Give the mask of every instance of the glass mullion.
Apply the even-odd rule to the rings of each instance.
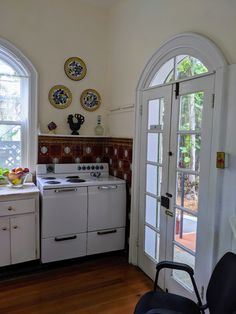
[[[180,206],[176,204],[175,203],[175,208],[176,208],[182,211],[192,215],[196,217],[198,217],[198,212],[195,212],[187,208]]]
[[[182,249],[182,250],[187,252],[193,256],[194,258],[196,255],[196,253],[190,249],[189,249],[180,243],[174,240],[173,239],[173,244],[178,247]]]

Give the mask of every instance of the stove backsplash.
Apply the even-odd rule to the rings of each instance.
[[[131,169],[132,163],[132,149],[133,141],[132,139],[116,138],[94,138],[90,137],[82,138],[53,137],[47,136],[39,136],[38,147],[38,164],[63,163],[77,163],[108,162],[110,174],[122,179],[125,179],[130,189],[131,183],[131,179],[132,173]]]

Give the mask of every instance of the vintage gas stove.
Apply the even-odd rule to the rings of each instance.
[[[37,165],[37,186],[39,187],[41,195],[41,259],[43,263],[112,251],[124,249],[126,214],[126,188],[125,181],[109,175],[108,164],[104,163],[88,164],[64,164],[42,165]]]

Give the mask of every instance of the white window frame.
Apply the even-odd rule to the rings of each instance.
[[[5,39],[0,38],[0,58],[8,64],[20,75],[27,77],[27,85],[23,89],[25,93],[23,94],[25,104],[27,104],[25,108],[24,107],[26,119],[22,122],[11,122],[7,123],[3,122],[3,124],[8,124],[21,125],[22,129],[21,145],[22,149],[21,153],[22,155],[22,166],[26,166],[30,168],[31,171],[35,171],[35,169],[37,162],[37,150],[38,144],[37,129],[38,113],[37,109],[38,97],[38,92],[37,88],[38,84],[38,76],[37,72],[35,68],[29,59],[17,48],[11,43]]]
[[[220,197],[221,185],[221,174],[215,169],[215,157],[217,151],[221,151],[224,146],[224,141],[222,135],[224,129],[222,121],[225,119],[226,112],[224,105],[225,84],[227,72],[227,62],[221,50],[211,41],[205,37],[195,33],[184,33],[173,37],[162,45],[151,58],[146,65],[139,80],[136,90],[135,113],[135,132],[133,156],[133,172],[131,198],[131,216],[130,239],[129,262],[135,265],[138,263],[138,245],[139,241],[138,237],[139,213],[140,177],[140,167],[141,127],[142,101],[143,91],[149,89],[150,84],[155,75],[164,63],[175,56],[183,54],[190,55],[200,60],[215,76],[215,94],[213,120],[213,130],[211,156],[210,183],[209,192],[211,196],[208,204],[210,221],[210,225],[207,236],[209,240],[210,246],[206,248],[204,253],[206,257],[206,264],[214,266],[217,258],[216,242],[217,240],[215,236],[218,216],[221,211],[221,201]]]

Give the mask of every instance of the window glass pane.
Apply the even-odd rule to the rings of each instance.
[[[164,98],[159,98],[161,99],[157,99],[149,100],[148,105],[148,129],[151,130],[161,130],[163,129],[163,125],[164,107]]]
[[[147,153],[147,160],[153,162],[162,163],[162,134],[160,133],[150,133],[148,134]]]
[[[174,62],[174,58],[172,58],[163,65],[162,66],[158,71],[155,76],[151,82],[150,87],[159,85],[164,84],[164,83],[173,81],[174,77],[173,76]]]
[[[194,211],[195,212],[197,212],[198,208],[198,203],[199,183],[199,176],[197,175],[190,174],[186,174],[179,172],[177,174],[177,183],[176,204],[178,205],[187,208]]]
[[[9,76],[1,76],[0,74],[0,121],[17,121],[21,119],[21,81],[19,77]]]
[[[146,215],[145,220],[146,222],[154,227],[159,229],[160,217],[160,202],[157,201],[157,199],[147,195],[146,198]]]
[[[15,70],[9,65],[7,63],[0,59],[0,75],[4,74],[11,75],[15,75],[17,74]]]
[[[195,171],[200,171],[200,155],[201,139],[201,135],[200,135],[180,134],[182,135],[178,135],[178,154],[177,167],[180,168],[189,169]]]
[[[178,209],[176,209],[175,220],[175,241],[180,243],[182,245],[195,252],[196,248],[196,241],[197,221],[197,217],[194,216],[182,211]]]
[[[21,127],[16,125],[0,125],[0,166],[9,168],[16,167],[21,165]]]
[[[146,253],[154,259],[156,258],[156,232],[150,228],[146,226],[145,227],[145,253]]]
[[[195,257],[187,252],[176,246],[174,246],[174,253],[173,260],[176,262],[184,263],[190,266],[194,269],[195,265]],[[174,270],[172,274],[173,274],[173,277],[179,281],[181,283],[188,287],[192,290],[193,289],[190,277],[189,277],[188,273],[184,272],[185,271]]]
[[[198,92],[190,94],[184,95],[180,97],[180,104],[179,125],[179,130],[182,131],[197,131],[201,130],[202,117],[204,94],[203,92]]]
[[[176,79],[181,79],[198,75],[208,72],[208,70],[203,63],[199,60],[191,56],[184,55],[180,55],[176,57]]]

